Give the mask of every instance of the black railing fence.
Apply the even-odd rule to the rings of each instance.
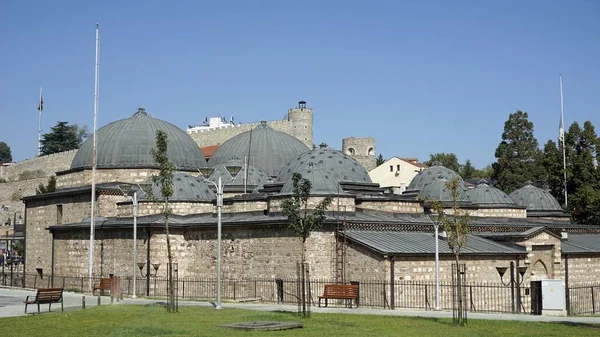
[[[393,285],[386,281],[370,280],[354,280],[347,283],[359,284],[359,306],[369,308],[384,308],[388,309],[403,308],[433,310],[435,306],[435,281],[396,281]],[[298,281],[294,278],[254,278],[252,279],[222,279],[222,299],[226,301],[257,301],[271,303],[298,304]],[[531,299],[529,287],[521,286],[515,294],[520,294],[520,298],[511,298],[511,288],[501,284],[466,282],[464,288],[467,310],[471,312],[512,313],[513,301],[517,313],[531,314]],[[0,274],[0,285],[31,289],[47,287],[60,287],[73,292],[89,292],[90,286],[88,276],[41,276],[37,274],[25,274],[13,271],[13,273]],[[570,285],[568,290],[567,305],[570,314],[596,314],[600,312],[600,283],[581,285]],[[175,289],[179,300],[191,300],[214,301],[216,297],[216,278],[197,279],[193,278],[178,278]],[[136,281],[137,286],[136,293],[139,297],[148,295],[154,298],[167,298],[167,278],[159,277],[151,278],[147,290],[145,278],[138,277]],[[318,296],[322,294],[325,284],[334,284],[336,281],[325,279],[310,279],[308,299],[313,306],[318,306]],[[440,303],[441,310],[452,310],[452,283],[440,282]],[[131,296],[133,293],[131,276],[120,277],[122,296]],[[344,301],[329,300],[329,306],[345,307]],[[101,276],[91,278],[94,284],[100,282]]]
[[[596,282],[594,283],[574,285],[569,285],[568,292],[567,309],[570,315],[596,314],[600,312],[600,282]]]

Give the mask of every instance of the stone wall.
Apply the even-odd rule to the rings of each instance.
[[[146,183],[150,178],[158,173],[158,169],[96,169],[95,184],[106,183],[119,182],[136,183]],[[91,181],[92,169],[70,172],[57,175],[57,189],[62,188],[91,185]]]
[[[526,209],[499,208],[481,208],[474,210],[468,210],[470,215],[476,217],[496,217],[517,218],[527,218],[527,214]]]
[[[10,166],[0,166],[0,178],[1,178],[9,182],[35,178],[48,177],[56,173],[54,172],[66,170],[70,167],[72,160],[78,150],[72,150],[63,152],[34,158],[25,160]]]
[[[332,202],[330,206],[327,211],[353,212],[355,211],[354,202],[354,198],[340,197],[341,198],[332,197]],[[269,200],[268,209],[269,212],[282,212],[282,202],[288,198],[288,196],[282,196],[280,197],[275,197]],[[324,200],[324,197],[310,197],[307,204],[308,209],[314,209],[318,204]]]
[[[359,208],[390,212],[398,213],[423,214],[423,208],[420,202],[416,200],[414,201],[383,201],[379,200],[377,201],[362,201],[358,206]]]
[[[583,284],[598,283],[600,279],[600,254],[588,254],[584,255],[580,254],[570,254],[568,257],[569,279],[569,285],[578,284]],[[563,256],[561,265],[564,267],[566,263]]]
[[[284,132],[297,138],[312,149],[313,145],[313,111],[309,108],[294,108],[289,110],[285,120],[266,122],[269,126],[278,131]],[[233,126],[229,126],[218,128],[213,128],[188,132],[192,139],[197,143],[199,147],[203,147],[218,144],[222,144],[229,139],[244,132],[249,131],[259,125],[260,121],[256,123],[238,124]]]
[[[269,228],[261,227],[232,229],[225,227],[222,234],[222,270],[224,278],[232,279],[255,278],[291,278],[296,276],[296,262],[300,260],[301,242],[286,226],[275,226]],[[216,271],[216,228],[203,227],[183,230],[176,228],[172,229],[171,241],[173,258],[179,268],[179,277],[202,278],[214,278]],[[104,276],[111,273],[122,276],[130,276],[132,272],[133,254],[130,229],[97,231],[95,245],[94,274]],[[58,232],[55,237],[55,274],[60,275],[86,275],[89,250],[89,233],[82,231]],[[333,232],[315,232],[307,241],[307,261],[310,266],[310,276],[317,278],[329,278],[332,271],[332,260]],[[166,250],[166,237],[162,230],[154,230],[150,242],[150,263],[159,263],[164,267],[159,268],[158,276],[166,276],[167,255]],[[146,233],[139,228],[137,244],[138,262],[146,261]]]

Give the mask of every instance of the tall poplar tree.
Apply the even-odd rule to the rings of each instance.
[[[173,176],[174,166],[169,160],[167,155],[168,141],[167,134],[161,130],[156,130],[156,147],[151,150],[152,155],[159,168],[159,172],[156,176],[152,177],[154,183],[160,187],[161,194],[164,200],[163,216],[164,216],[168,258],[167,275],[169,286],[167,306],[167,312],[176,312],[174,291],[173,268],[173,262],[171,248],[169,228],[169,216],[171,212],[169,205],[169,199],[173,194]]]
[[[524,186],[527,181],[531,181],[538,186],[545,186],[544,168],[542,164],[542,152],[538,146],[538,142],[534,135],[534,127],[532,122],[528,120],[528,113],[519,110],[514,113],[510,114],[508,119],[505,123],[504,130],[502,134],[502,140],[495,152],[496,162],[492,164],[494,172],[492,178],[496,187],[508,193]]]

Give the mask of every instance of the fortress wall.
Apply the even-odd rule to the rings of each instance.
[[[77,150],[72,150],[59,153],[27,159],[13,165],[0,167],[0,178],[4,179],[8,182],[34,178],[48,177],[55,174],[55,172],[69,169]]]

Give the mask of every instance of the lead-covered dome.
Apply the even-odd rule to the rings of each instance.
[[[548,192],[533,185],[532,181],[528,181],[525,186],[509,194],[509,197],[518,205],[526,207],[528,211],[554,212],[558,211],[563,212],[563,209],[555,198]]]
[[[240,159],[247,158],[247,163],[261,169],[269,175],[274,177],[278,175],[282,167],[291,159],[302,153],[309,151],[309,148],[301,141],[293,136],[283,132],[275,130],[264,121],[250,131],[245,132],[233,137],[222,144],[219,148],[211,157],[208,164],[213,167],[223,164],[232,159]]]
[[[357,161],[339,151],[330,148],[323,144],[318,148],[302,154],[291,160],[284,166],[276,180],[278,182],[287,182],[291,177],[294,172],[299,172],[307,169],[308,165],[312,165],[312,167],[327,173],[338,181],[368,183],[372,183],[370,176],[364,167]]]
[[[226,186],[257,186],[262,185],[270,179],[267,173],[257,167],[248,165],[248,167],[244,166],[244,164],[241,160],[233,159],[225,163],[214,166],[214,172],[209,176],[208,180],[217,183],[220,176],[222,183],[228,182]],[[229,181],[233,178],[227,169],[228,166],[238,166],[242,168],[237,175],[235,180]]]
[[[472,203],[484,206],[493,207],[514,207],[518,205],[504,192],[494,187],[489,185],[486,180],[480,180],[475,188],[467,190],[467,195]]]
[[[452,192],[446,185],[450,181],[441,175],[433,181],[429,183],[419,191],[419,198],[424,200],[432,199],[444,203],[453,202]],[[470,204],[471,202],[468,197],[465,191],[459,188],[457,201],[460,204]]]
[[[195,177],[182,172],[175,172],[173,175],[173,193],[169,200],[174,202],[183,201],[211,201],[216,198],[215,194],[205,182],[199,177]],[[151,178],[148,182],[152,184],[151,189],[152,197],[145,195],[142,199],[150,199],[163,200],[160,185],[155,183],[154,184]]]
[[[166,133],[168,141],[167,155],[169,160],[178,170],[191,171],[197,171],[198,168],[206,166],[206,161],[199,147],[188,134],[173,124],[151,117],[143,108],[139,108],[137,112],[129,118],[115,121],[100,128],[96,133],[97,159],[96,168],[158,168],[150,152],[156,143],[156,131],[161,130]],[[86,169],[92,167],[92,157],[93,137],[89,137],[82,145],[72,160],[71,169]]]
[[[457,173],[452,170],[440,165],[435,165],[423,170],[422,170],[415,176],[407,187],[406,191],[417,191],[421,190],[426,186],[431,183],[436,181],[440,177],[445,179],[449,181],[455,178],[460,179],[460,188],[466,191],[467,189],[462,178]]]
[[[340,189],[338,180],[330,173],[309,165],[310,166],[296,172],[302,174],[302,178],[309,180],[311,183],[311,195],[321,195],[346,194]],[[292,176],[289,177],[281,189],[280,194],[289,194],[293,193],[293,181]]]

